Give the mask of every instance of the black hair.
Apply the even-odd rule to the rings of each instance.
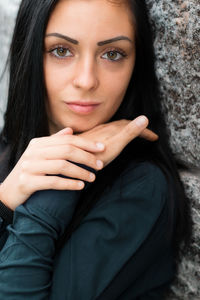
[[[139,115],[146,115],[150,121],[150,128],[158,134],[160,138],[157,142],[153,143],[138,138],[131,142],[113,162],[97,174],[97,180],[85,190],[81,199],[78,204],[70,225],[58,244],[59,248],[77,227],[83,218],[98,200],[102,191],[114,181],[116,177],[120,175],[131,159],[148,160],[159,166],[165,174],[169,185],[169,231],[173,233],[174,246],[177,254],[182,241],[186,244],[191,234],[191,224],[189,203],[185,195],[184,189],[179,177],[176,164],[169,146],[169,139],[161,105],[161,97],[154,67],[155,61],[151,28],[148,17],[146,4],[144,0],[127,0],[133,13],[136,30],[136,62],[132,77],[122,104],[111,120],[126,119],[132,119]],[[44,36],[49,17],[59,0],[22,0],[16,21],[10,52],[10,77],[7,109],[5,115],[5,123],[0,139],[9,145],[9,168],[12,169],[22,154],[32,138],[49,135],[48,121],[45,106],[45,99],[46,95],[43,70],[43,50]]]

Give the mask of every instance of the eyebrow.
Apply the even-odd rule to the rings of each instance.
[[[45,36],[47,37],[54,36],[68,41],[68,42],[72,43],[76,45],[80,43],[78,41],[71,38],[67,36],[63,35],[59,33],[50,33]]]
[[[118,36],[107,40],[101,41],[97,43],[98,46],[102,46],[108,44],[118,41],[123,40],[130,41],[128,42],[133,43],[133,41],[129,38],[126,36],[121,35],[123,36]],[[45,36],[48,37],[54,36],[65,40],[73,44],[77,45],[80,43],[77,40],[73,39],[68,36],[58,33],[50,33]]]
[[[126,36],[118,36],[107,40],[101,41],[96,44],[99,46],[103,46],[103,45],[111,43],[116,41],[125,40],[130,42],[133,43],[133,41],[129,38]]]

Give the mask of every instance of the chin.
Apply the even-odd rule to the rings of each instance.
[[[80,124],[80,123],[76,125],[68,126],[72,128],[74,133],[79,134],[77,133],[82,133],[90,130],[99,125],[105,123],[103,122],[95,122],[88,124],[88,122],[84,124]]]
[[[72,128],[74,133],[77,134],[85,132],[95,127],[96,125],[92,126],[82,126],[84,127],[77,126],[73,126],[70,128]]]

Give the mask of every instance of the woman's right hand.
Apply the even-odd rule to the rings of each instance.
[[[72,129],[67,128],[51,136],[32,139],[27,148],[11,172],[0,186],[0,200],[8,207],[13,210],[19,205],[25,202],[30,196],[30,195],[39,190],[53,189],[60,190],[80,190],[84,188],[84,181],[93,182],[95,179],[95,175],[89,171],[76,165],[75,163],[86,165],[95,170],[99,170],[103,167],[103,163],[95,157],[94,153],[96,153],[104,151],[104,147],[101,143],[90,141],[78,136],[72,134]],[[71,178],[64,178],[60,176],[56,176],[59,174]]]

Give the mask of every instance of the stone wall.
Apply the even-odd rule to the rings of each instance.
[[[171,138],[171,145],[175,155],[189,167],[188,171],[181,174],[182,179],[185,185],[188,196],[192,204],[192,213],[194,224],[193,240],[190,252],[184,257],[180,266],[178,277],[175,284],[172,287],[169,299],[178,300],[195,300],[200,299],[200,4],[199,0],[192,0],[188,1],[180,0],[146,0],[150,11],[151,20],[154,27],[155,35],[155,46],[157,61],[157,72],[161,85],[164,101],[163,108],[165,112]]]
[[[180,0],[146,0],[150,11],[151,20],[154,27],[155,35],[155,47],[157,59],[157,72],[161,85],[164,101],[163,108],[165,112],[171,138],[171,145],[175,155],[185,163],[190,169],[182,173],[181,176],[186,188],[187,193],[192,205],[192,211],[194,226],[193,240],[190,252],[182,260],[176,282],[173,285],[168,299],[175,300],[195,300],[200,299],[200,209],[200,5],[199,0],[192,0],[188,1]],[[11,0],[7,2],[0,0],[0,74],[2,72],[6,58],[16,12],[20,0]],[[7,80],[5,75],[4,78],[0,83],[0,93],[1,97],[0,106],[0,110],[3,111],[5,106]],[[0,111],[0,128],[2,125],[2,114]]]

